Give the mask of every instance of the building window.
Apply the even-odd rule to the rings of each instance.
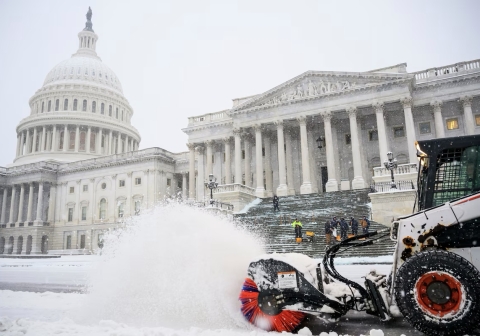
[[[85,248],[85,245],[86,237],[83,233],[80,237],[80,248],[83,249]]]
[[[106,183],[102,183],[101,185],[101,189],[106,189]]]
[[[404,127],[402,126],[398,126],[400,127],[394,127],[393,130],[395,139],[396,138],[404,137],[405,136]]]
[[[101,103],[101,114],[104,115],[105,104],[103,103]]]
[[[87,100],[83,100],[82,111],[87,111]]]
[[[44,102],[42,102],[41,113],[45,112],[44,111]]]
[[[242,150],[242,159],[245,159],[245,150]]]
[[[124,112],[122,109],[121,114],[121,121],[125,120],[124,119]]]
[[[125,185],[125,180],[119,180],[119,187],[124,187]]]
[[[350,145],[351,143],[351,134],[345,134],[345,141],[346,145]]]
[[[106,218],[106,199],[102,198],[100,202],[100,204],[99,219],[101,219],[102,220]]]
[[[74,190],[75,188],[71,186],[69,189],[69,193],[72,194],[74,193]]]
[[[446,120],[446,125],[448,130],[458,129],[459,127],[458,122],[458,118],[451,118]]]
[[[116,119],[118,119],[119,115],[118,106],[116,109]]]
[[[47,111],[50,112],[51,110],[51,100],[49,100],[48,103],[48,107]]]
[[[121,201],[118,206],[118,216],[119,218],[123,218],[124,216],[124,207],[125,203],[122,201]]]
[[[88,190],[88,185],[83,185],[83,192],[87,192]]]
[[[74,208],[70,207],[68,209],[68,222],[72,222],[73,220],[73,209]]]
[[[95,146],[96,142],[96,134],[95,132],[91,132],[90,137],[90,150],[91,152],[95,152],[96,150]]]
[[[66,111],[68,110],[68,99],[65,99],[64,102],[64,106],[63,110]]]
[[[81,220],[84,221],[85,221],[87,216],[87,207],[85,206],[82,207]]]
[[[109,116],[112,117],[112,105],[109,105]]]
[[[92,104],[92,113],[96,113],[96,101],[93,101]]]
[[[142,178],[139,177],[135,178],[135,185],[141,185],[141,179]]]
[[[431,133],[431,127],[430,122],[423,122],[419,124],[419,128],[420,134],[427,134]]]
[[[86,149],[86,133],[87,132],[83,131],[81,132],[80,133],[80,143],[79,150],[81,151],[85,151]]]
[[[64,138],[64,133],[63,131],[61,132],[60,133],[59,146],[59,150],[63,150]]]
[[[55,106],[55,111],[58,111],[59,109],[59,99],[56,99]]]
[[[75,148],[75,131],[71,131],[70,133],[69,150],[74,150]]]
[[[73,111],[77,111],[78,101],[77,99],[74,99],[73,106]]]
[[[136,202],[135,200],[135,206],[134,204],[135,210],[135,215],[139,215],[140,213],[140,207],[141,203],[138,199]]]
[[[171,187],[171,179],[167,178],[167,186],[170,187]]]
[[[376,130],[373,130],[369,131],[369,141],[378,141],[378,131]]]
[[[67,236],[66,247],[66,249],[71,249],[71,236],[69,236],[71,235]]]

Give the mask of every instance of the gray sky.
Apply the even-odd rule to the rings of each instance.
[[[409,72],[480,58],[479,28],[480,0],[433,1],[339,1],[263,0],[215,1],[137,1],[102,0],[54,1],[0,0],[0,85],[1,129],[0,166],[13,162],[16,146],[16,125],[29,114],[28,100],[42,84],[47,73],[58,63],[74,54],[78,46],[77,33],[84,28],[88,6],[93,10],[93,28],[99,36],[97,52],[102,59],[117,75],[123,86],[124,93],[135,111],[132,122],[142,136],[141,148],[157,146],[174,152],[185,151],[187,138],[181,129],[187,126],[187,117],[231,108],[231,99],[261,93],[307,70],[336,71],[365,71],[407,61]]]

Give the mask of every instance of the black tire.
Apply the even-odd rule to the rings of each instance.
[[[428,335],[442,336],[463,335],[472,331],[480,324],[480,272],[469,261],[454,253],[441,250],[429,250],[413,255],[400,267],[395,278],[395,298],[399,309],[407,321],[418,330]],[[438,306],[438,314],[433,314],[428,310]],[[441,313],[446,316],[440,317]],[[419,290],[424,294],[419,294]],[[439,298],[438,293],[442,293]],[[440,291],[438,286],[442,287]]]

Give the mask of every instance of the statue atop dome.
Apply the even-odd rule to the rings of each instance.
[[[84,29],[84,31],[89,31],[94,32],[92,28],[93,25],[91,21],[92,13],[92,11],[90,7],[86,15],[87,20],[86,25]]]

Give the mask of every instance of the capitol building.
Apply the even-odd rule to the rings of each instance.
[[[263,93],[247,97],[233,99],[232,107],[221,111],[190,117],[184,131],[189,138],[185,153],[173,153],[158,147],[139,150],[141,136],[131,122],[134,111],[123,94],[121,82],[114,72],[104,64],[95,51],[99,36],[94,32],[89,9],[85,28],[78,35],[78,51],[68,59],[58,64],[47,74],[43,85],[29,100],[30,114],[18,123],[16,157],[11,165],[0,168],[0,254],[78,253],[90,253],[100,247],[104,231],[121,227],[127,217],[137,215],[166,198],[175,197],[190,202],[202,202],[210,197],[204,184],[212,173],[220,185],[214,191],[214,198],[224,203],[232,204],[235,213],[256,198],[330,192],[368,188],[373,181],[388,181],[389,175],[382,166],[388,151],[393,152],[403,173],[415,179],[417,158],[414,143],[418,140],[480,133],[480,60],[467,61],[408,74],[406,63],[364,72],[308,71]]]

